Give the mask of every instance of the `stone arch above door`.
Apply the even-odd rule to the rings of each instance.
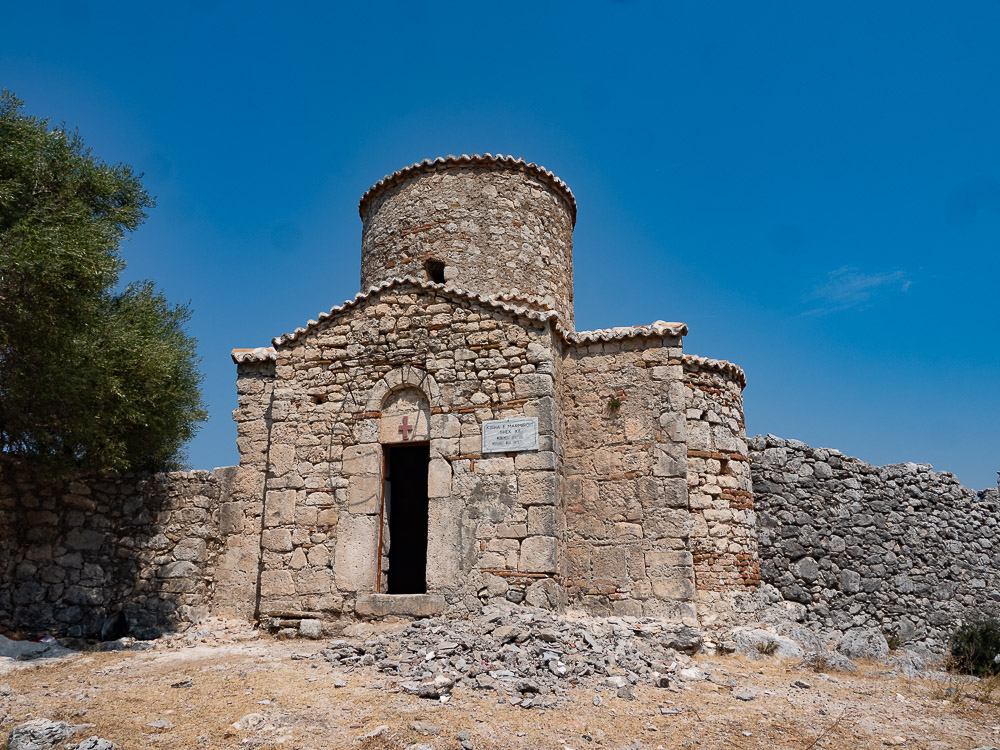
[[[441,406],[441,394],[440,389],[433,376],[418,367],[410,366],[403,366],[394,369],[387,373],[370,390],[366,407],[366,411],[381,411],[388,403],[388,397],[396,391],[406,388],[414,388],[423,392],[426,396],[430,407]]]
[[[410,386],[394,390],[385,396],[381,409],[380,428],[380,443],[387,444],[425,442],[430,440],[430,403],[424,392],[418,388]]]

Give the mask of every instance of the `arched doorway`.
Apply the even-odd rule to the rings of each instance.
[[[429,403],[421,389],[411,387],[390,393],[382,408],[380,435],[384,459],[381,517],[380,555],[380,591],[390,594],[422,594],[427,592],[428,494],[428,469],[430,457],[429,434]]]

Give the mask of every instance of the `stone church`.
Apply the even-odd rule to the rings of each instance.
[[[260,539],[234,535],[229,555],[244,554],[259,565],[259,580],[245,582],[248,601],[259,586],[258,616],[274,619],[433,615],[501,601],[601,615],[642,615],[692,622],[730,606],[734,594],[760,586],[756,526],[742,407],[743,371],[732,363],[684,353],[685,324],[671,321],[580,332],[574,326],[572,237],[578,205],[567,185],[546,169],[520,159],[487,154],[426,160],[385,177],[362,195],[361,293],[263,348],[236,349],[240,464],[232,492],[259,522]]]
[[[486,154],[424,161],[389,175],[362,196],[361,294],[263,347],[232,351],[237,368],[239,465],[206,470],[43,480],[13,463],[0,461],[0,628],[77,636],[99,633],[110,615],[122,611],[137,635],[217,616],[257,620],[266,628],[337,629],[355,618],[469,613],[487,604],[521,604],[595,615],[641,615],[711,628],[750,622],[769,604],[797,608],[797,620],[830,629],[873,628],[942,649],[955,622],[1000,613],[1000,497],[996,489],[974,491],[926,464],[874,466],[831,449],[769,435],[746,439],[742,411],[743,371],[731,363],[684,353],[685,324],[662,322],[582,332],[574,326],[572,244],[576,204],[570,189],[550,172],[523,160]]]

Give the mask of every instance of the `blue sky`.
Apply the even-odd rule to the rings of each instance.
[[[58,2],[5,8],[0,82],[27,102],[25,111],[76,126],[97,155],[141,170],[159,205],[126,245],[127,279],[153,278],[169,297],[192,305],[211,418],[189,446],[188,462],[198,468],[236,463],[232,348],[263,345],[358,292],[360,235],[357,200],[381,176],[420,159],[453,153],[509,153],[545,165],[569,184],[580,205],[575,237],[577,326],[581,329],[674,320],[688,323],[687,352],[736,361],[749,374],[745,405],[748,433],[769,432],[844,451],[874,463],[926,461],[975,488],[995,486],[1000,462],[1000,68],[1000,3],[572,2],[313,4],[177,0],[170,4]]]

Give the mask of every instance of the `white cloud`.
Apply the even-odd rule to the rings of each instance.
[[[817,306],[802,313],[806,315],[819,315],[864,306],[875,294],[895,289],[906,293],[912,282],[904,278],[904,274],[901,270],[879,273],[867,273],[849,265],[827,273],[827,281],[816,287],[804,300]]]

